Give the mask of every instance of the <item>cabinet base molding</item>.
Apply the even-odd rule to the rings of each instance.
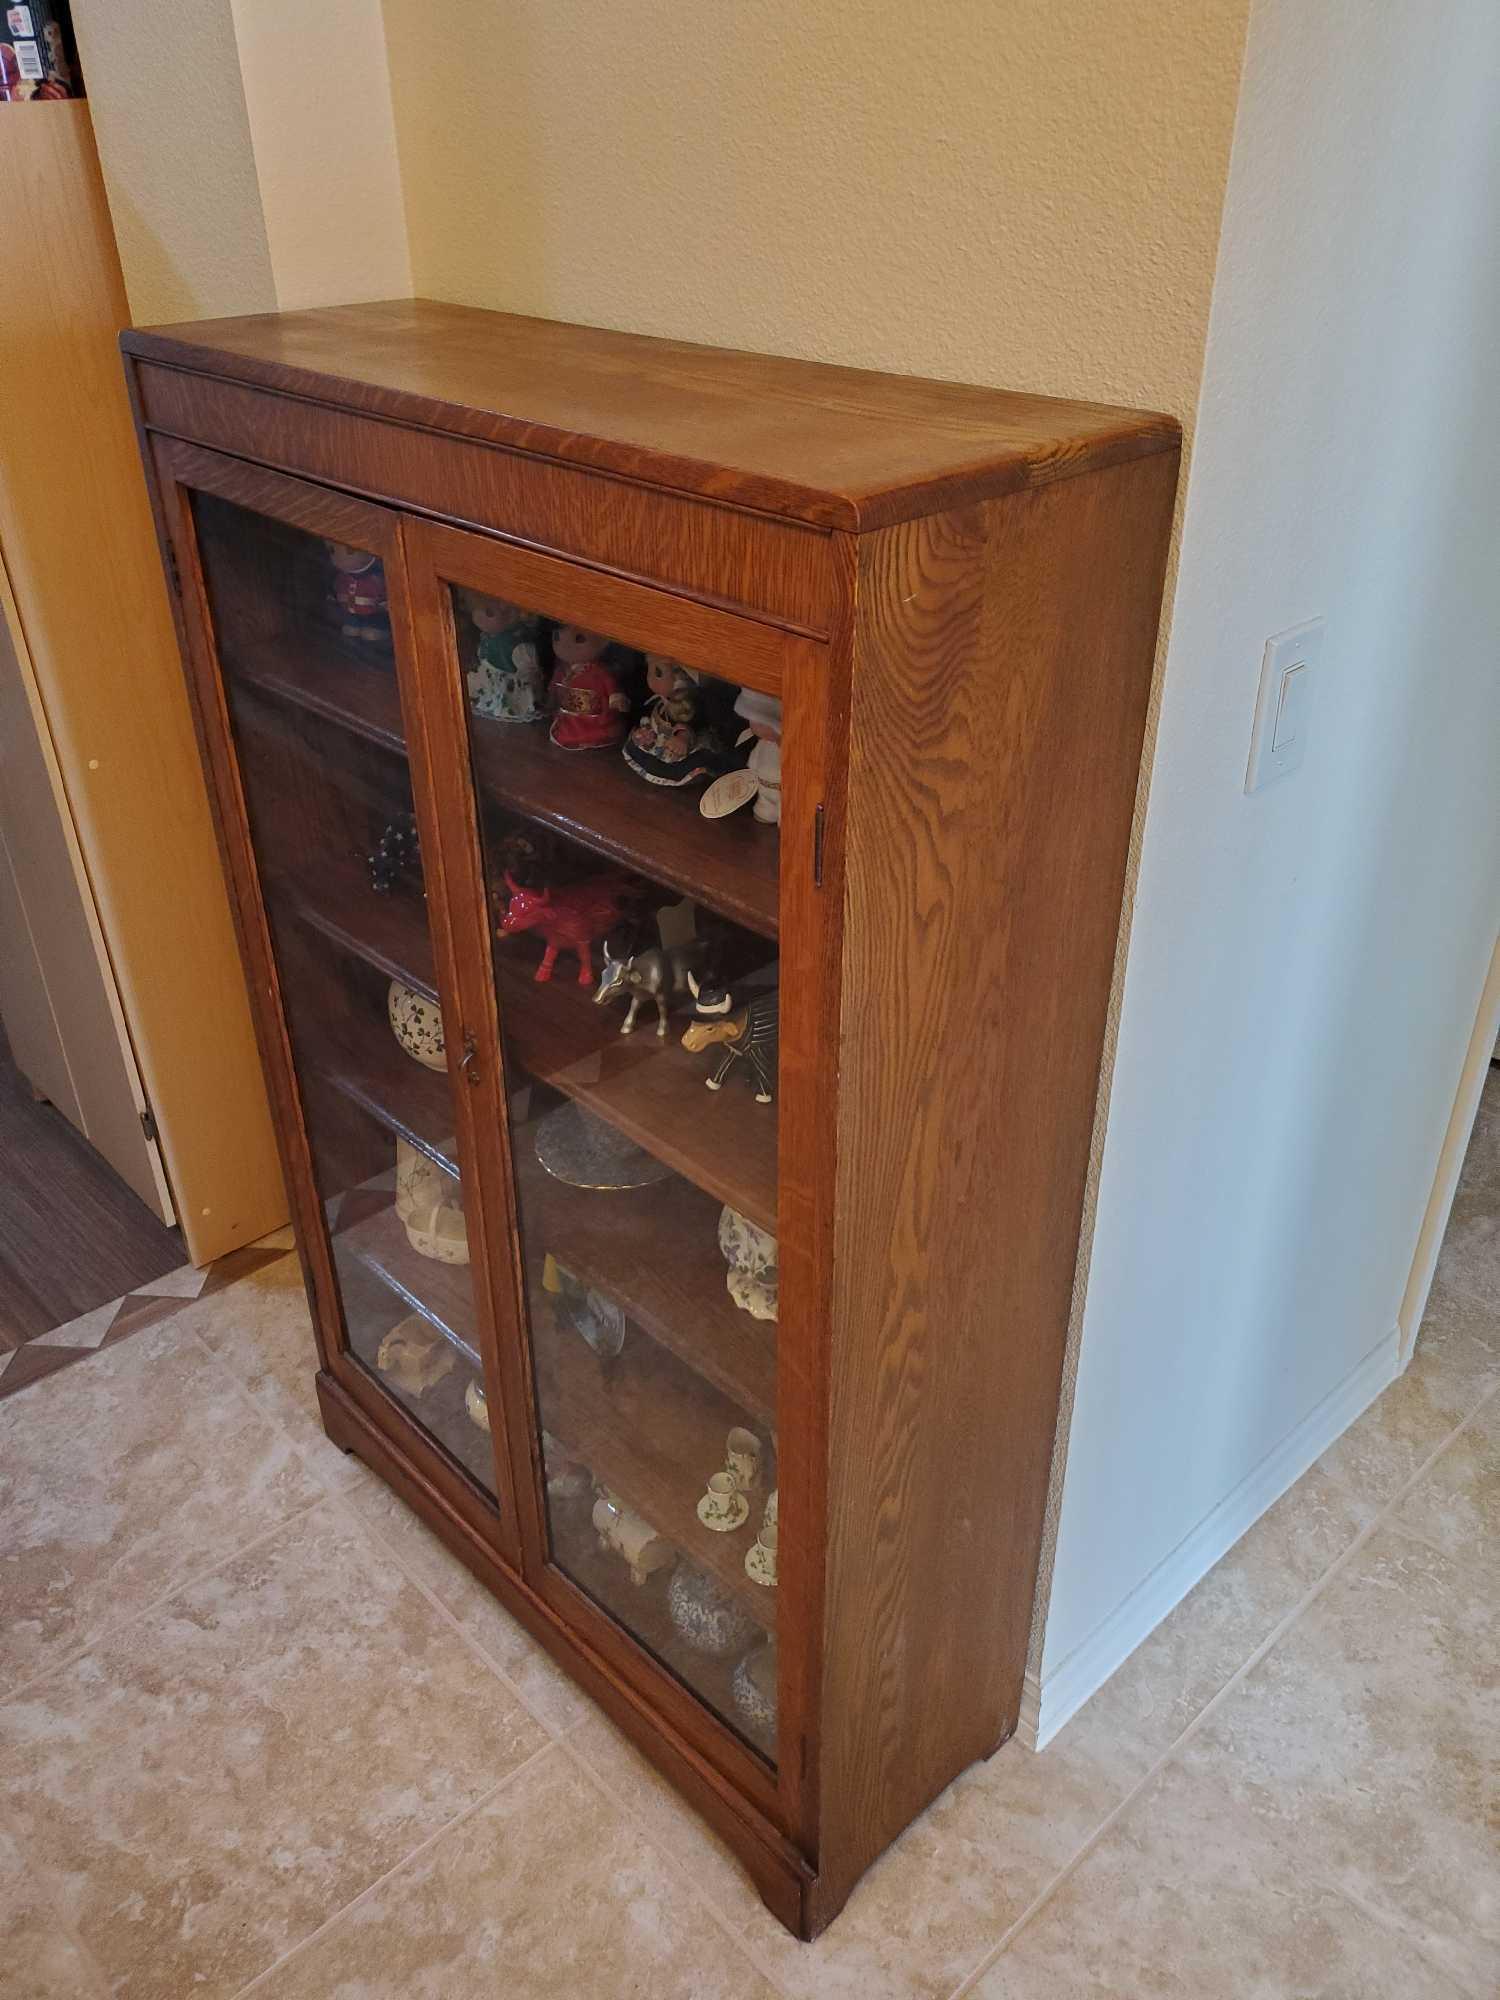
[[[358,1457],[424,1520],[451,1551],[574,1679],[644,1756],[681,1792],[741,1860],[771,1914],[798,1937],[809,1942],[837,1915],[849,1893],[847,1888],[836,1906],[826,1907],[818,1900],[818,1876],[771,1822],[753,1811],[682,1738],[669,1731],[597,1653],[578,1638],[515,1572],[502,1563],[444,1497],[371,1421],[331,1374],[320,1370],[315,1382],[325,1431],[334,1444]]]

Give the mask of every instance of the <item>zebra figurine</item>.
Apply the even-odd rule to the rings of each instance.
[[[695,1018],[682,1035],[682,1046],[693,1054],[712,1046],[722,1046],[724,1054],[715,1071],[705,1080],[707,1088],[718,1091],[737,1062],[748,1064],[757,1103],[772,1103],[776,1071],[779,1000],[774,990],[737,1006],[729,987],[700,983],[691,971],[687,982],[695,1003]]]

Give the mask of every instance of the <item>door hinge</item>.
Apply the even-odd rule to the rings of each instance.
[[[173,595],[180,600],[182,592],[180,570],[175,547],[169,540],[166,544],[166,554],[169,583]]]
[[[158,1139],[158,1128],[152,1111],[149,1106],[140,1111],[140,1122],[145,1137],[148,1143],[156,1143]]]
[[[813,828],[813,878],[815,886],[821,887],[823,878],[824,832],[824,806],[820,804],[815,808]]]

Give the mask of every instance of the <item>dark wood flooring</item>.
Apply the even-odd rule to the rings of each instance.
[[[0,1033],[0,1350],[9,1350],[183,1264],[187,1257],[178,1231],[166,1228],[53,1107],[36,1101]]]

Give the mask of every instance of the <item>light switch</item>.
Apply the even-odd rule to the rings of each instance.
[[[1246,785],[1247,792],[1253,792],[1296,769],[1304,759],[1310,725],[1316,667],[1321,651],[1326,621],[1317,619],[1271,638],[1265,648]]]

